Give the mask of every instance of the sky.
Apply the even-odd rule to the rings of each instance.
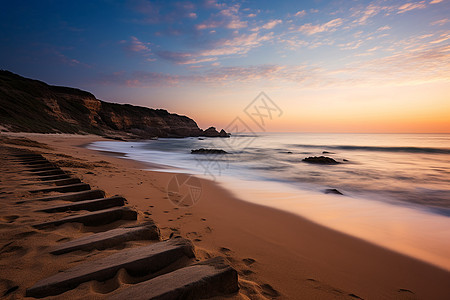
[[[1,0],[0,21],[0,68],[51,84],[75,87],[92,92],[97,98],[105,101],[159,108],[191,117],[204,129],[212,125],[227,129],[239,120],[253,131],[336,132],[450,132],[450,0],[398,1],[385,0],[365,1],[328,1],[324,0],[302,1],[265,0],[219,1],[215,0],[193,1],[155,1],[151,0],[105,1],[5,1]]]

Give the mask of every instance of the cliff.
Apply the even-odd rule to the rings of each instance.
[[[169,137],[208,136],[229,136],[226,134],[217,132],[214,127],[204,131],[199,128],[195,121],[185,116],[170,113],[162,109],[152,109],[144,107],[111,103],[99,100],[92,93],[73,88],[56,86],[52,86],[40,81],[25,78],[8,71],[0,71],[0,125],[10,131],[17,131],[47,133],[89,133],[108,136],[131,138]]]

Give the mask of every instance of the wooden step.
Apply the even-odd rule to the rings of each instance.
[[[203,262],[182,268],[174,271],[137,284],[114,295],[107,297],[111,300],[131,299],[135,300],[164,299],[203,299],[218,296],[223,296],[235,293],[239,290],[237,272],[225,262],[225,259],[221,257],[216,257]]]
[[[60,179],[64,179],[71,178],[70,175],[66,174],[56,174],[58,175],[54,175],[42,176],[35,179],[42,181],[48,181]]]
[[[29,172],[38,173],[38,172],[54,170],[61,170],[60,168],[53,166],[45,166],[47,167],[43,167],[31,169],[27,169],[26,171]]]
[[[141,240],[160,240],[160,233],[158,228],[155,224],[151,223],[150,224],[130,227],[118,228],[104,232],[97,233],[92,235],[76,239],[55,247],[50,250],[50,254],[59,255],[79,250],[86,251],[90,251],[95,249],[100,250],[110,248],[124,243],[128,241]]]
[[[93,212],[84,214],[71,216],[60,219],[37,224],[33,225],[34,228],[41,229],[50,227],[57,226],[67,223],[81,223],[86,226],[98,226],[108,224],[118,220],[137,220],[137,212],[127,207],[116,207]]]
[[[47,171],[43,171],[30,174],[30,175],[41,176],[56,175],[63,174],[67,174],[64,171],[58,168],[58,169],[51,170]]]
[[[95,199],[104,198],[105,194],[104,191],[100,190],[91,190],[87,191],[77,192],[65,194],[53,196],[49,196],[40,198],[37,198],[29,200],[25,200],[17,201],[16,204],[19,204],[37,201],[45,201],[43,202],[50,201],[59,200],[75,202],[78,201],[90,200]]]
[[[44,162],[39,164],[25,165],[25,167],[30,169],[31,170],[32,170],[45,167],[56,167],[55,165],[49,162]]]
[[[104,281],[115,276],[118,271],[123,268],[133,276],[140,276],[156,272],[185,257],[194,257],[193,247],[189,240],[181,239],[172,239],[164,242],[160,242],[147,246],[125,250],[101,259],[86,262],[82,264],[56,274],[38,282],[32,287],[26,290],[26,296],[40,298],[59,294],[74,288],[84,282],[93,280]]]
[[[77,184],[73,184],[62,186],[58,186],[46,188],[43,188],[29,191],[30,193],[49,192],[59,192],[63,193],[72,192],[76,192],[90,190],[90,186],[89,184],[81,183],[75,183]]]
[[[45,163],[49,163],[49,161],[43,158],[44,159],[39,159],[24,161],[17,161],[19,162],[23,165],[28,166],[36,165]]]
[[[118,196],[113,197],[90,200],[81,201],[63,205],[54,206],[38,210],[38,212],[45,212],[50,213],[54,212],[75,211],[82,210],[95,211],[113,207],[122,206],[125,204],[125,198]]]
[[[78,178],[73,177],[71,178],[67,178],[52,180],[48,180],[44,182],[40,183],[41,184],[46,184],[58,186],[62,186],[72,184],[81,183],[81,180]]]

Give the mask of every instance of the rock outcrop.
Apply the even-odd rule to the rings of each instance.
[[[322,164],[327,165],[334,164],[338,164],[338,162],[332,158],[323,156],[318,156],[320,157],[315,156],[313,157],[308,157],[303,159],[302,161],[309,163],[316,164]]]
[[[199,148],[201,149],[197,149],[191,150],[191,154],[227,154],[228,152],[224,151],[226,150],[218,149],[211,149]]]
[[[88,133],[106,136],[119,139],[124,138],[181,137],[197,136],[218,137],[229,137],[228,133],[223,130],[219,133],[213,126],[204,131],[198,127],[195,121],[188,117],[171,113],[163,109],[154,109],[126,104],[109,103],[98,99],[91,93],[73,88],[48,85],[40,81],[28,79],[7,71],[0,71],[0,126],[12,131],[17,131],[47,133]]]

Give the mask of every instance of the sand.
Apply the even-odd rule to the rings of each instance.
[[[121,195],[127,199],[129,206],[139,211],[138,221],[143,222],[151,218],[160,228],[164,240],[175,234],[190,239],[195,244],[197,257],[201,259],[222,255],[239,273],[240,292],[236,295],[230,295],[230,299],[333,299],[448,299],[450,295],[450,272],[324,227],[295,215],[242,201],[236,197],[240,191],[227,191],[214,182],[199,178],[202,190],[201,198],[194,206],[186,208],[175,206],[169,199],[166,186],[177,173],[147,171],[148,165],[88,149],[82,146],[104,138],[95,136],[8,133],[9,137],[16,136],[25,137],[48,145],[50,149],[12,145],[7,146],[25,148],[41,152],[51,161],[58,161],[62,168],[69,171],[93,188],[103,189],[108,196]],[[39,280],[78,263],[87,254],[77,252],[55,259],[45,251],[58,243],[81,236],[87,232],[99,231],[106,228],[87,228],[79,224],[67,224],[52,230],[35,230],[30,225],[42,220],[42,214],[32,212],[37,206],[13,205],[12,197],[30,197],[26,191],[38,187],[34,182],[27,182],[22,172],[3,162],[0,200],[5,203],[0,210],[0,297],[9,289],[19,286],[7,296],[14,300],[23,297],[25,290]],[[131,280],[121,273],[106,283],[86,283],[73,290],[56,297],[60,299],[75,298],[86,292],[93,298],[105,298],[108,292],[125,288]],[[89,252],[89,257],[103,257],[121,249]],[[143,242],[130,242],[125,247],[139,246]]]

